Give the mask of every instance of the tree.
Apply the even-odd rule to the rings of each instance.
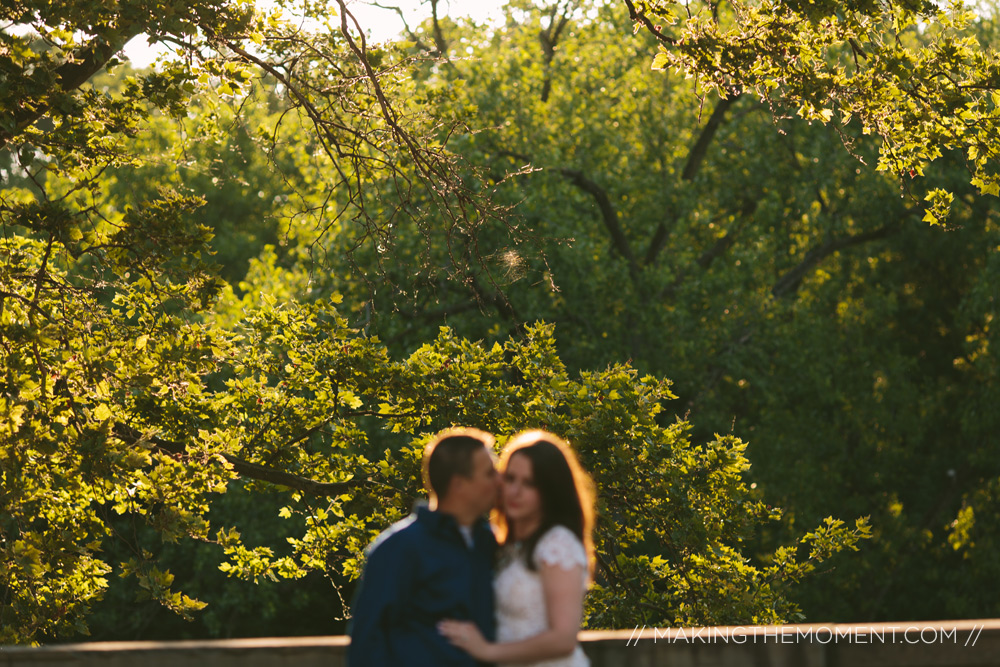
[[[500,200],[509,202],[544,245],[544,258],[522,245],[495,251],[508,263],[503,285],[510,308],[480,311],[471,295],[445,287],[408,313],[372,322],[371,329],[397,345],[429,335],[442,311],[464,336],[501,341],[519,322],[543,320],[557,324],[564,363],[575,372],[628,358],[641,373],[670,376],[679,399],[673,409],[691,420],[696,441],[722,429],[748,439],[755,489],[786,510],[783,525],[763,531],[754,547],[768,554],[826,516],[871,516],[876,541],[849,565],[803,583],[799,599],[808,618],[860,621],[892,618],[987,617],[997,614],[996,602],[982,592],[996,587],[990,532],[996,517],[994,420],[988,406],[996,398],[994,357],[996,198],[979,195],[969,182],[964,155],[946,151],[920,180],[873,172],[881,141],[852,124],[838,132],[820,123],[774,117],[773,108],[749,95],[718,101],[700,94],[693,81],[669,71],[651,73],[645,43],[620,39],[631,23],[620,7],[553,3],[535,9],[521,2],[496,33],[472,25],[439,24],[452,65],[426,73],[437,87],[445,77],[476,110],[485,131],[454,136],[452,146],[493,174]],[[921,225],[925,196],[938,189],[956,194],[947,232]],[[996,44],[995,26],[985,19],[968,27],[983,44]],[[434,28],[415,28],[415,42]]]
[[[37,36],[5,33],[2,145],[9,153],[0,204],[0,320],[4,374],[0,388],[0,584],[3,642],[35,642],[87,631],[86,614],[116,574],[132,579],[137,590],[185,618],[206,605],[181,591],[173,573],[161,567],[145,524],[164,543],[192,540],[216,546],[223,554],[222,570],[250,581],[322,573],[333,582],[358,576],[362,549],[377,531],[402,515],[418,492],[419,445],[440,427],[461,422],[509,435],[530,423],[566,434],[597,477],[605,517],[599,545],[603,577],[590,609],[595,626],[635,619],[618,601],[628,591],[652,622],[778,621],[796,611],[785,589],[826,558],[868,536],[864,520],[849,528],[832,518],[798,540],[805,553],[780,548],[767,563],[751,564],[739,549],[760,525],[777,515],[746,488],[744,444],[729,436],[692,444],[685,422],[658,419],[670,385],[620,364],[572,380],[556,353],[551,326],[536,325],[492,348],[442,331],[403,361],[395,361],[380,340],[349,326],[335,294],[304,300],[232,293],[211,260],[212,231],[203,198],[171,168],[148,170],[151,154],[141,151],[149,115],[187,123],[189,110],[203,103],[210,116],[223,105],[249,103],[255,85],[272,86],[277,115],[236,138],[262,138],[273,156],[286,130],[310,158],[297,163],[295,194],[302,195],[301,217],[325,233],[344,231],[360,249],[394,237],[395,224],[426,240],[427,257],[450,257],[452,264],[427,275],[458,277],[468,287],[478,264],[473,238],[480,226],[519,235],[498,217],[504,209],[477,193],[474,167],[461,174],[444,142],[457,117],[429,115],[426,96],[394,105],[391,73],[400,65],[391,52],[369,50],[339,0],[340,31],[307,36],[241,2],[205,2],[191,4],[69,3],[57,10],[45,3],[19,2],[5,9],[5,20],[32,26]],[[236,525],[216,522],[211,507],[236,483],[249,492],[283,495],[281,514],[297,531],[278,543],[248,543]],[[110,66],[124,41],[141,30],[182,47],[187,59],[105,89],[83,84],[102,67]],[[180,139],[180,154],[193,157],[209,121]],[[133,170],[144,170],[145,189],[122,188]],[[251,269],[275,275],[267,254]],[[433,205],[433,217],[411,207],[414,200]],[[105,556],[124,550],[132,555],[116,563]],[[388,182],[394,186],[386,196],[371,187]]]
[[[725,100],[748,92],[771,105],[779,116],[793,112],[804,119],[849,128],[853,117],[864,134],[875,134],[881,141],[878,169],[902,177],[923,175],[928,165],[948,151],[956,151],[967,159],[973,185],[983,194],[1000,195],[999,149],[995,140],[1000,122],[1000,66],[995,45],[982,40],[976,28],[974,10],[959,0],[942,5],[931,2],[851,2],[679,3],[668,0],[624,0],[636,28],[654,36],[660,48],[652,63],[654,69],[676,68],[698,78],[706,92],[716,92]],[[928,202],[925,221],[944,223],[954,194],[944,189],[933,189],[923,198]]]

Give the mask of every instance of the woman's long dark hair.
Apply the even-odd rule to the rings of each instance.
[[[575,455],[566,442],[553,434],[539,429],[520,433],[510,440],[501,455],[500,472],[505,472],[512,456],[525,456],[530,462],[535,486],[539,493],[541,504],[541,522],[537,530],[524,541],[524,552],[529,569],[537,570],[534,554],[538,541],[552,526],[561,525],[572,531],[583,543],[587,556],[589,573],[593,575],[594,553],[592,533],[594,525],[594,490],[592,481],[580,465]],[[501,505],[492,513],[498,541],[505,544],[508,540],[509,527]]]

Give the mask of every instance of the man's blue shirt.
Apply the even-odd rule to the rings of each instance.
[[[441,619],[472,620],[490,641],[495,637],[494,602],[492,584],[492,566],[497,543],[488,523],[482,519],[473,526],[473,547],[469,548],[453,517],[419,505],[408,518],[395,524],[379,536],[370,547],[367,563],[354,601],[348,662],[350,667],[472,667],[478,663],[467,654],[452,646],[435,628]]]

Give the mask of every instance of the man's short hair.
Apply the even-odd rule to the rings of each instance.
[[[472,460],[476,452],[484,448],[492,454],[494,442],[493,436],[479,429],[464,427],[446,429],[434,437],[424,450],[423,459],[423,480],[426,488],[439,499],[443,499],[446,495],[453,477],[458,475],[468,478],[473,475]]]

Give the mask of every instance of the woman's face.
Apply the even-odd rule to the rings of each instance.
[[[509,459],[502,477],[502,506],[508,522],[529,523],[541,522],[542,515],[541,498],[534,482],[533,467],[529,457],[515,453]]]

